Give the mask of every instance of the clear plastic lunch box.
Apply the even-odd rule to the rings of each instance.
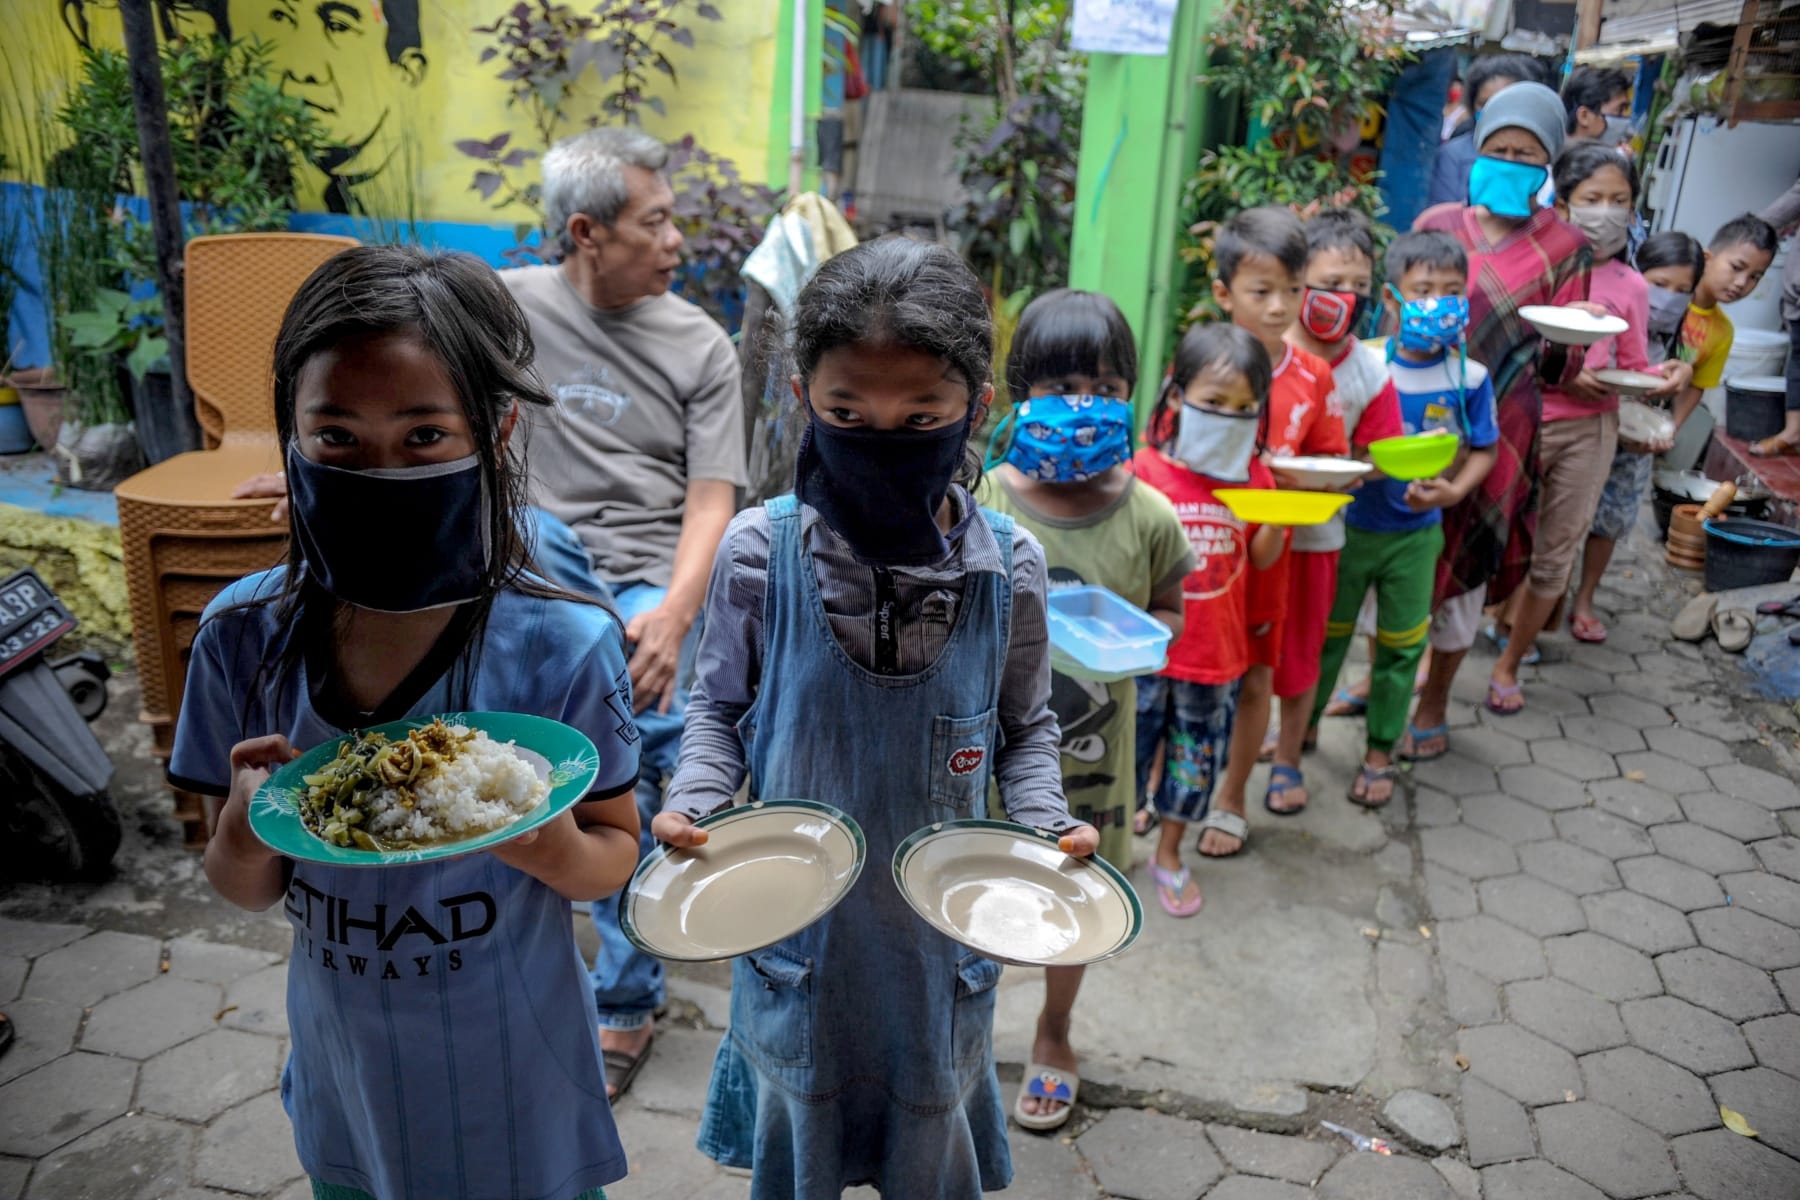
[[[1048,619],[1053,668],[1068,676],[1098,681],[1112,681],[1156,672],[1164,666],[1172,632],[1167,626],[1106,588],[1088,585],[1054,590],[1048,595]]]

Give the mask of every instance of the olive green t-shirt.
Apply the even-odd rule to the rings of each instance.
[[[986,477],[976,499],[986,507],[1011,516],[1036,537],[1043,547],[1051,590],[1082,585],[1103,586],[1141,609],[1147,609],[1152,596],[1179,582],[1195,568],[1189,541],[1172,504],[1162,494],[1132,478],[1118,499],[1096,513],[1074,520],[1048,516],[1027,505],[995,470]],[[1072,815],[1100,830],[1100,855],[1122,871],[1131,864],[1131,822],[1135,807],[1135,681],[1125,680],[1108,684],[1079,680],[1053,673],[1051,705],[1061,725],[1061,755],[1064,789]]]

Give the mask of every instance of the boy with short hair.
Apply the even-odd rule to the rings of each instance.
[[[1402,434],[1397,395],[1382,355],[1361,342],[1359,335],[1372,299],[1375,245],[1369,221],[1351,209],[1324,209],[1306,223],[1307,255],[1302,275],[1303,291],[1299,315],[1287,338],[1291,344],[1328,362],[1347,439],[1363,458],[1370,442]],[[1341,513],[1322,526],[1295,528],[1292,541],[1288,613],[1279,662],[1273,673],[1273,693],[1279,700],[1278,735],[1264,744],[1265,754],[1273,756],[1272,778],[1285,786],[1277,813],[1298,812],[1308,801],[1300,757],[1317,736],[1312,717],[1329,614],[1333,607],[1346,531]]]
[[[1291,210],[1276,205],[1240,211],[1222,227],[1215,244],[1214,298],[1232,321],[1261,340],[1275,368],[1267,414],[1265,449],[1270,456],[1343,456],[1349,450],[1329,364],[1315,355],[1290,344],[1285,337],[1300,311],[1308,250],[1304,226]],[[1225,779],[1202,826],[1199,853],[1216,858],[1238,853],[1246,842],[1245,789],[1268,726],[1274,667],[1279,663],[1291,590],[1290,554],[1266,571],[1252,571],[1248,596],[1252,663],[1242,682]],[[1276,814],[1288,812],[1273,801],[1293,784],[1272,778],[1264,806]]]
[[[1704,257],[1704,265],[1681,326],[1676,357],[1693,364],[1693,380],[1676,401],[1673,412],[1679,426],[1699,403],[1703,390],[1721,385],[1724,367],[1735,337],[1731,320],[1718,306],[1733,303],[1751,294],[1770,266],[1779,244],[1775,228],[1757,215],[1746,213],[1722,225],[1709,242]],[[1759,440],[1750,447],[1751,454],[1764,457],[1796,451],[1779,436]]]
[[[1448,476],[1405,482],[1376,477],[1364,483],[1346,512],[1347,536],[1321,664],[1321,685],[1312,718],[1316,723],[1343,662],[1365,594],[1372,585],[1376,594],[1377,644],[1367,708],[1367,748],[1349,799],[1367,807],[1379,807],[1391,799],[1395,785],[1394,748],[1406,726],[1416,669],[1429,635],[1449,634],[1449,641],[1472,631],[1481,614],[1481,590],[1448,599],[1433,614],[1431,605],[1438,558],[1442,549],[1441,512],[1469,495],[1494,467],[1498,436],[1493,390],[1484,365],[1465,359],[1461,329],[1466,320],[1467,255],[1459,242],[1441,232],[1413,232],[1400,236],[1387,251],[1386,266],[1391,283],[1383,300],[1400,329],[1389,341],[1387,355],[1405,434],[1446,428],[1459,434],[1465,446]]]

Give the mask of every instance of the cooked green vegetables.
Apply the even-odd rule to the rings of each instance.
[[[376,851],[388,851],[419,848],[416,841],[379,837],[362,828],[368,820],[374,794],[386,788],[398,793],[400,807],[411,810],[414,804],[413,786],[424,776],[436,770],[439,763],[454,758],[460,746],[476,737],[476,730],[456,730],[436,720],[431,725],[410,731],[406,740],[391,743],[383,733],[366,733],[342,743],[336,758],[318,772],[303,777],[308,790],[300,805],[301,822],[310,832],[333,845]]]

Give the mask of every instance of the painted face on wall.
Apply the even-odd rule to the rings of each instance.
[[[199,35],[216,35],[230,41],[232,34],[228,0],[155,0],[152,6],[160,37],[165,41]],[[79,46],[85,49],[93,48],[95,32],[91,22],[103,11],[109,11],[108,29],[113,28],[116,21],[117,0],[60,0],[58,8],[62,23]]]
[[[428,68],[421,41],[418,0],[267,0],[266,22],[283,91],[301,98],[319,117],[331,136],[312,164],[325,175],[324,202],[328,212],[360,212],[354,189],[380,174],[392,152],[390,138],[382,136],[391,110],[385,93],[397,83],[417,87]]]

